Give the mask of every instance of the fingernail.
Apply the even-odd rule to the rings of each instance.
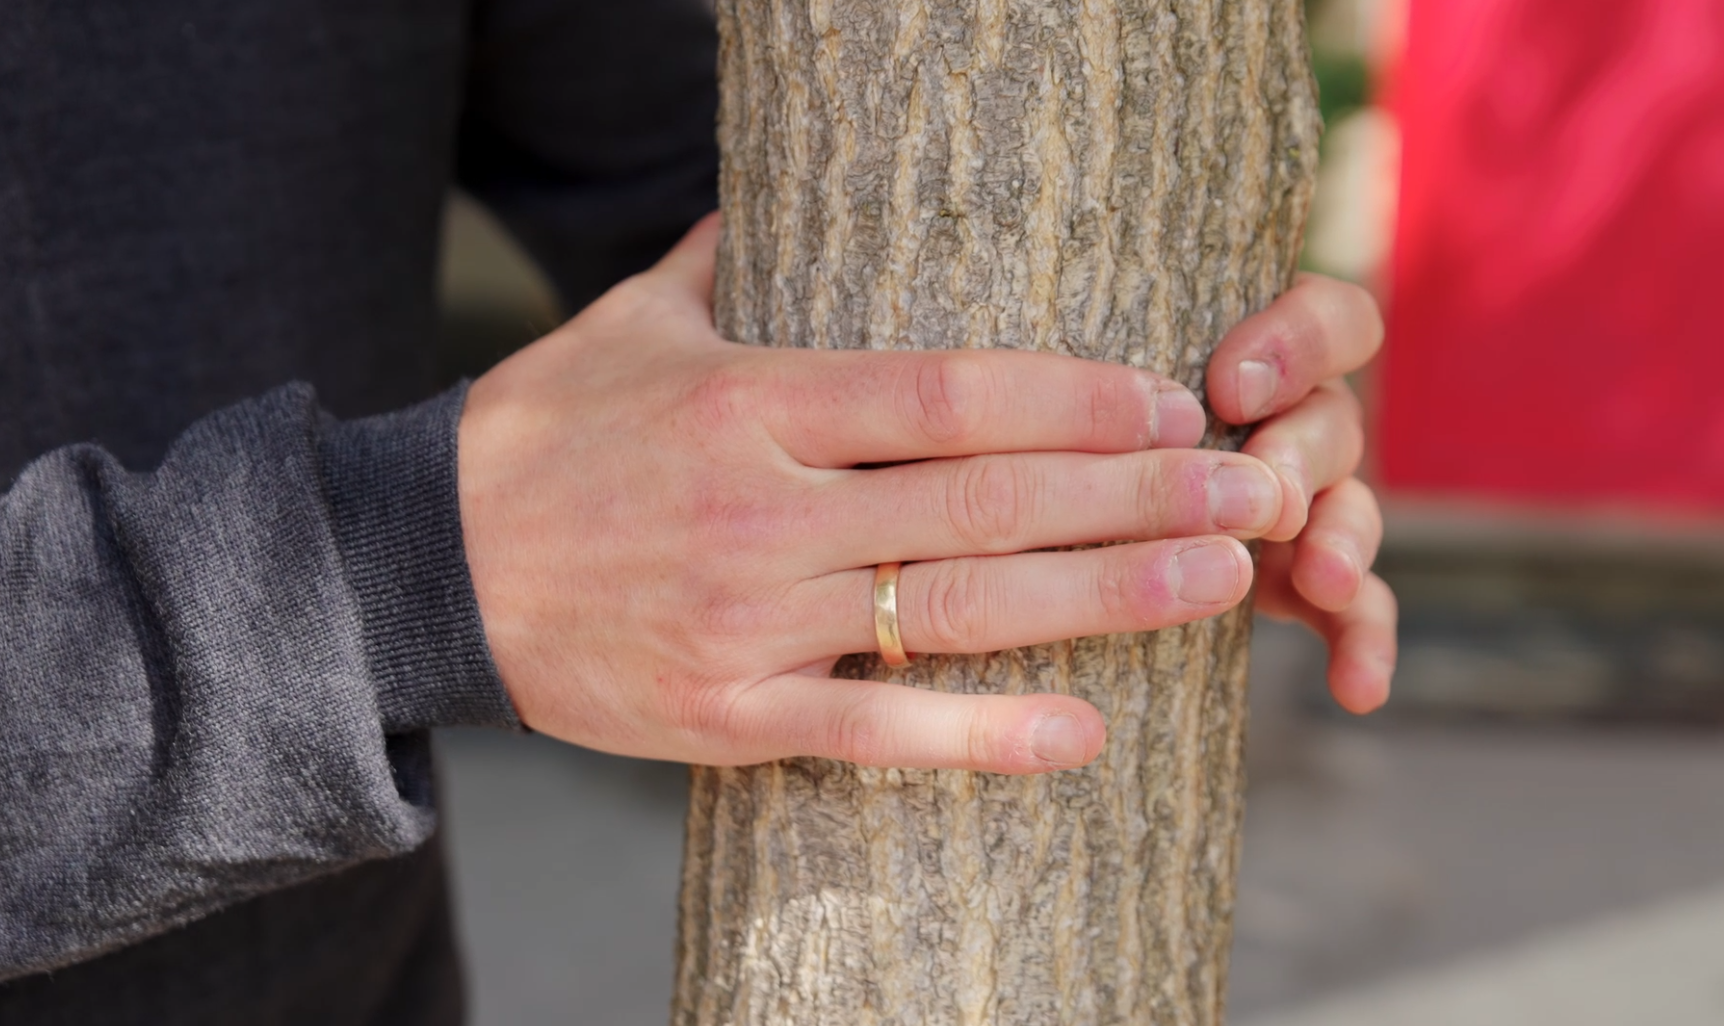
[[[1153,399],[1150,441],[1152,445],[1167,447],[1185,447],[1197,444],[1202,438],[1206,426],[1206,415],[1201,405],[1191,392],[1179,386],[1166,386],[1157,391]]]
[[[1045,719],[1036,727],[1031,740],[1032,753],[1039,759],[1048,764],[1067,767],[1081,765],[1087,753],[1087,741],[1082,727],[1074,717],[1064,714],[1056,714]]]
[[[1208,482],[1208,499],[1211,518],[1216,527],[1231,530],[1259,530],[1268,528],[1275,513],[1281,484],[1266,470],[1254,465],[1224,465],[1213,471]]]
[[[1274,465],[1276,475],[1292,493],[1297,526],[1302,531],[1309,517],[1309,510],[1312,499],[1303,485],[1305,474],[1301,469],[1289,463],[1281,463]]]
[[[1232,547],[1225,544],[1208,544],[1186,549],[1174,559],[1175,591],[1181,600],[1194,605],[1210,605],[1229,601],[1234,597],[1239,583],[1239,567]]]
[[[1370,664],[1379,671],[1386,682],[1392,680],[1397,663],[1396,652],[1373,649],[1366,652],[1366,657]]]
[[[1269,362],[1258,360],[1242,361],[1237,370],[1238,397],[1241,413],[1247,421],[1255,421],[1267,415],[1278,386],[1278,377],[1275,367]]]
[[[1347,566],[1349,572],[1356,582],[1362,584],[1367,570],[1357,544],[1353,538],[1343,536],[1332,540],[1331,547]]]

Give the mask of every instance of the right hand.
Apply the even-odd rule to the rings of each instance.
[[[612,753],[711,764],[744,764],[803,754],[877,765],[1030,773],[1080,766],[1099,754],[1106,730],[1098,710],[1071,695],[973,696],[827,677],[839,655],[875,649],[871,597],[874,565],[904,560],[898,601],[904,645],[914,653],[978,653],[1096,634],[1150,630],[1214,615],[1244,599],[1253,565],[1240,539],[1262,535],[1281,519],[1282,486],[1267,466],[1246,455],[1194,450],[1205,420],[1186,389],[1140,370],[1048,354],[996,351],[922,353],[772,349],[734,345],[716,335],[709,306],[718,221],[709,217],[654,269],[622,284],[566,325],[503,363],[472,385],[459,429],[460,498],[469,563],[492,654],[524,724],[545,734]],[[1137,541],[1067,553],[1029,550],[1124,539]]]

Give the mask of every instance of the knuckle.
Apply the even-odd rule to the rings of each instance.
[[[1315,390],[1337,405],[1340,413],[1357,426],[1362,425],[1363,405],[1348,381],[1343,377],[1335,377],[1320,383]]]
[[[717,680],[687,682],[666,696],[672,722],[693,737],[703,740],[741,740],[751,731],[744,712],[743,689]]]
[[[1296,440],[1265,437],[1246,449],[1246,454],[1258,460],[1279,476],[1300,480],[1304,478],[1306,471],[1305,455]]]
[[[1290,373],[1305,375],[1304,381],[1308,386],[1328,363],[1327,354],[1331,347],[1330,333],[1324,319],[1318,310],[1303,307],[1290,315],[1276,334],[1276,348],[1283,356],[1283,364]]]
[[[1351,476],[1360,469],[1364,459],[1364,441],[1362,432],[1351,433],[1334,469],[1328,476],[1332,478],[1337,478]]]
[[[723,553],[769,550],[781,546],[793,521],[798,498],[782,489],[782,482],[774,480],[770,474],[739,474],[727,477],[710,475],[691,483],[681,499],[692,528],[693,539],[706,551]]]
[[[1080,404],[1082,421],[1078,426],[1085,437],[1093,440],[1108,439],[1119,435],[1122,425],[1133,435],[1144,431],[1150,419],[1142,386],[1135,381],[1131,372],[1107,367],[1098,367],[1095,374],[1084,385],[1087,401]]]
[[[949,353],[919,358],[914,363],[910,387],[899,391],[905,400],[904,416],[913,431],[932,442],[941,445],[955,445],[974,437],[982,430],[993,388],[993,374],[975,354]]]
[[[1338,479],[1352,474],[1361,463],[1364,455],[1365,438],[1362,403],[1343,382],[1327,390],[1338,426],[1331,448],[1333,463],[1332,476]]]
[[[1329,519],[1346,538],[1346,542],[1358,555],[1364,569],[1368,570],[1375,562],[1379,554],[1384,532],[1384,526],[1381,514],[1373,498],[1367,493],[1349,508],[1339,515],[1331,513]]]
[[[1392,625],[1399,616],[1399,600],[1392,588],[1380,577],[1374,573],[1367,573],[1367,583],[1373,594],[1373,600],[1383,620]],[[1394,642],[1392,633],[1390,641]]]
[[[845,702],[833,716],[823,748],[837,759],[865,766],[878,766],[885,762],[886,751],[883,739],[887,733],[884,722],[888,713],[882,704],[880,696],[872,688]]]
[[[1017,551],[1034,516],[1039,490],[1032,475],[1021,462],[1007,457],[985,456],[969,458],[956,465],[951,477],[947,501],[947,517],[957,537],[971,552],[996,553]]]
[[[736,368],[724,366],[701,373],[690,387],[684,401],[684,406],[696,429],[707,434],[726,432],[753,421],[757,405],[757,386],[751,378]]]
[[[1285,484],[1293,486],[1298,491],[1299,505],[1307,510],[1314,496],[1314,487],[1315,477],[1311,463],[1306,454],[1295,448],[1290,448],[1266,460],[1268,464]]]
[[[988,632],[988,600],[985,592],[986,584],[978,562],[972,559],[953,559],[937,564],[928,578],[918,612],[923,631],[935,651],[956,653],[980,651]]]
[[[1308,402],[1264,425],[1252,434],[1241,451],[1276,470],[1285,469],[1288,465],[1300,462],[1314,432],[1321,431],[1323,411]]]
[[[640,273],[625,279],[607,291],[578,315],[578,319],[594,321],[618,336],[641,334],[647,326],[659,323],[668,317],[678,317],[682,313],[657,276],[650,273]]]
[[[1380,505],[1373,489],[1357,477],[1348,476],[1331,489],[1336,501],[1353,515],[1359,517],[1369,529],[1380,532],[1383,525]]]
[[[966,765],[979,769],[997,767],[1016,761],[1004,757],[1004,753],[1009,752],[1012,746],[1003,743],[997,723],[976,706],[980,703],[972,702],[972,709],[963,732],[961,755]]]
[[[1265,319],[1263,349],[1266,354],[1279,360],[1285,368],[1297,374],[1311,374],[1328,363],[1327,354],[1332,345],[1334,301],[1328,291],[1334,283],[1319,277],[1285,294],[1282,301],[1271,307],[1272,316]]]
[[[1363,334],[1367,342],[1366,356],[1374,354],[1383,342],[1385,334],[1385,324],[1380,307],[1374,295],[1364,287],[1352,282],[1341,282],[1339,286],[1338,302],[1347,318],[1364,329]]]
[[[1153,622],[1158,604],[1155,589],[1147,583],[1156,579],[1152,571],[1135,559],[1115,558],[1102,561],[1095,578],[1095,590],[1097,605],[1109,625],[1136,626]]]
[[[654,302],[654,293],[650,283],[644,281],[641,275],[635,275],[623,280],[607,290],[576,316],[576,320],[603,320],[610,323],[624,322],[636,316]]]
[[[756,638],[764,631],[769,614],[763,605],[726,588],[713,586],[703,587],[696,586],[689,622],[694,631],[689,643],[703,661],[715,661],[719,654]]]
[[[773,517],[771,510],[743,496],[731,495],[708,496],[697,503],[695,518],[699,535],[709,543],[733,545],[746,542],[761,536],[771,536]]]
[[[1157,535],[1176,525],[1200,521],[1207,523],[1207,504],[1205,492],[1209,461],[1207,456],[1201,464],[1182,453],[1163,452],[1137,462],[1135,476],[1132,482],[1134,509],[1141,537],[1147,538]],[[1183,500],[1200,512],[1200,517],[1182,516],[1176,508]]]

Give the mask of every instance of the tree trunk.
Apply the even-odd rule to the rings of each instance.
[[[889,349],[1001,346],[1053,351],[1153,368],[1198,388],[1206,356],[1223,331],[1289,285],[1311,187],[1318,129],[1298,0],[720,0],[724,238],[716,296],[720,331],[752,344]],[[1025,778],[946,771],[870,770],[816,759],[694,772],[681,905],[675,1026],[1221,1023],[1242,809],[1242,756],[1249,619],[1246,611],[1155,634],[1109,636],[979,657],[927,657],[893,675],[872,656],[844,660],[839,671],[957,692],[1065,691],[1095,702],[1111,725],[1106,750],[1089,769]]]

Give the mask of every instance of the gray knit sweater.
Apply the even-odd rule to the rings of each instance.
[[[410,1023],[458,1021],[460,992],[436,831],[428,728],[452,724],[516,724],[488,653],[463,554],[455,476],[460,387],[431,399],[435,248],[443,197],[456,181],[490,204],[531,248],[573,307],[649,261],[713,203],[712,31],[702,0],[8,0],[0,5],[0,921],[0,1023]]]

